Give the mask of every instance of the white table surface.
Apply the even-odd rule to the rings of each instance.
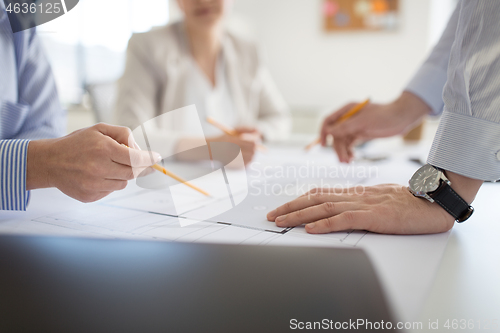
[[[495,184],[485,183],[481,189],[473,204],[475,212],[472,218],[464,223],[454,225],[443,259],[430,295],[419,318],[424,324],[424,330],[412,330],[412,332],[447,332],[500,332],[500,183]],[[449,318],[451,326],[452,320],[457,319],[459,329],[447,329],[443,326]],[[438,320],[439,330],[428,329],[429,319],[432,323]],[[471,324],[471,328],[461,329],[461,320],[465,320],[467,325]]]
[[[448,244],[430,294],[425,304],[418,321],[422,323],[423,329],[408,330],[413,332],[500,332],[500,184],[485,183],[481,189],[474,203],[475,212],[471,219],[461,224],[456,224],[452,230]],[[389,142],[384,142],[381,150],[394,152],[396,147],[402,149],[398,143],[393,148]],[[46,208],[33,201],[29,208],[42,212]],[[435,323],[437,319],[439,325],[437,330],[427,328],[430,322]],[[463,321],[474,328],[460,328]],[[79,204],[69,201],[68,209]],[[16,213],[3,212],[6,219],[11,213],[13,218]],[[452,329],[453,319],[458,325],[457,329]],[[443,327],[448,319],[451,328]]]

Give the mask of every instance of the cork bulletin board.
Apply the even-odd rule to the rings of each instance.
[[[397,30],[399,22],[399,0],[322,0],[323,4],[322,11],[324,23],[324,31],[329,32],[356,31],[392,31]]]

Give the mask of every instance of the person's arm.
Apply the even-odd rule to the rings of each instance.
[[[407,85],[404,90],[415,95],[424,101],[431,109],[431,114],[436,115],[442,112],[444,104],[442,95],[444,86],[447,80],[447,73],[451,49],[454,42],[458,24],[460,11],[461,6],[459,2],[449,20],[445,29],[438,42],[434,47],[431,53]]]
[[[5,140],[0,141],[0,210],[26,210],[30,195],[26,185],[27,162],[30,139],[51,138],[63,135],[65,127],[65,114],[59,103],[54,79],[48,62],[44,55],[39,41],[36,34],[36,28],[10,35],[13,43],[15,62],[7,63],[13,74],[15,69],[15,80],[9,80],[9,76],[2,78],[5,84],[17,84],[16,90],[17,94],[16,99],[11,95],[0,101],[0,112],[2,119],[0,133]]]
[[[443,95],[445,107],[428,159],[429,163],[443,169],[474,179],[494,181],[500,179],[500,79],[500,55],[497,51],[500,47],[500,22],[498,18],[500,14],[500,2],[492,1],[462,2],[462,12],[457,31],[457,41],[453,45],[447,82],[444,89]]]
[[[4,137],[15,139],[36,139],[60,137],[66,133],[66,114],[59,101],[53,73],[41,45],[35,29],[30,29],[25,32],[21,32],[13,35],[16,52],[16,56],[18,72],[18,99],[16,103],[5,101],[2,106],[2,111],[16,118],[7,129],[10,133],[3,133]]]
[[[265,68],[260,67],[256,81],[257,89],[259,89],[258,95],[258,108],[259,112],[256,126],[265,141],[281,141],[287,138],[290,133],[291,127],[291,119],[288,107],[281,94],[278,90],[269,72]]]
[[[379,104],[371,103],[366,106],[359,112],[352,117],[342,122],[338,122],[338,119],[354,107],[357,103],[350,103],[328,117],[324,120],[320,135],[322,145],[326,145],[327,141],[327,137],[331,135],[334,139],[333,146],[338,156],[340,162],[348,163],[354,158],[354,147],[357,142],[397,135],[407,132],[412,128],[426,115],[431,111],[428,105],[420,98],[412,93],[405,91],[400,97],[391,103],[385,104]]]
[[[256,140],[252,140],[224,135],[215,137],[205,138],[201,127],[195,128],[205,119],[199,119],[198,113],[193,111],[192,106],[188,106],[162,114],[158,114],[160,89],[165,89],[165,84],[173,84],[162,74],[152,56],[154,52],[154,45],[147,41],[145,35],[135,35],[130,39],[127,51],[127,61],[125,71],[118,83],[118,91],[115,112],[115,119],[118,124],[128,127],[135,131],[142,132],[140,126],[144,126],[150,146],[158,152],[165,158],[174,155],[183,160],[191,161],[208,158],[208,156],[191,155],[186,152],[192,149],[206,145],[211,141],[218,141],[233,142],[240,146],[245,161],[249,163],[255,152]],[[182,130],[186,126],[190,126],[192,130],[200,134],[198,138],[192,134]],[[163,126],[171,126],[164,129]]]
[[[117,86],[117,93],[115,109],[115,120],[119,125],[126,126],[132,129],[155,117],[159,108],[159,102],[158,97],[163,81],[160,71],[156,66],[152,58],[152,53],[149,49],[148,45],[143,34],[135,34],[130,38],[127,50],[125,70],[122,76],[118,81]]]
[[[500,110],[498,104],[500,93],[500,66],[500,54],[496,51],[500,46],[500,41],[497,37],[500,33],[500,3],[488,1],[482,2],[461,2],[460,20],[457,29],[457,38],[452,48],[447,82],[443,94],[445,110],[428,159],[429,163],[444,170],[447,177],[451,182],[451,187],[469,204],[473,201],[484,180],[500,180]],[[319,189],[312,195],[306,195],[287,204],[268,214],[269,220],[274,221],[280,226],[289,226],[307,224],[306,231],[313,233],[322,233],[350,229],[360,229],[383,233],[412,234],[441,232],[451,229],[455,219],[437,204],[413,196],[406,187],[393,185],[380,185],[366,188],[360,193],[353,193],[351,188],[339,193],[321,193]]]
[[[358,141],[403,134],[418,124],[425,115],[441,113],[443,106],[443,88],[447,78],[447,71],[450,55],[450,51],[454,41],[460,12],[460,3],[452,15],[442,36],[428,58],[420,68],[406,87],[400,97],[390,104],[370,104],[353,117],[341,123],[336,121],[353,107],[354,103],[348,104],[327,117],[323,123],[320,135],[322,144],[326,145],[328,135],[334,137],[334,147],[341,162],[350,162],[353,157],[353,148]]]
[[[158,46],[150,40],[151,36],[147,34],[136,34],[131,37],[127,50],[127,57],[124,73],[117,83],[117,95],[114,115],[116,124],[130,128],[135,132],[141,132],[145,130],[151,147],[165,158],[202,146],[207,145],[201,126],[199,129],[200,137],[193,137],[193,133],[186,133],[182,130],[187,124],[192,127],[200,123],[198,114],[192,110],[190,105],[161,114],[159,109],[164,91],[178,90],[174,87],[166,88],[170,84],[174,84],[167,76],[154,59]],[[169,62],[167,58],[162,61]],[[176,66],[169,63],[168,66]],[[142,142],[142,148],[146,148]]]
[[[128,180],[134,179],[150,166],[158,162],[162,158],[156,152],[142,151],[124,146],[136,147],[135,142],[128,128],[103,124],[98,124],[91,127],[74,132],[67,136],[55,139],[33,140],[0,140],[0,210],[27,210],[29,191],[35,189],[55,187],[71,197],[83,202],[92,202],[100,199],[115,191],[125,188]]]
[[[293,227],[305,224],[305,229],[308,233],[317,234],[348,230],[365,230],[377,233],[390,234],[423,234],[440,233],[450,230],[454,224],[454,218],[436,203],[432,203],[424,199],[415,197],[405,186],[384,184],[375,186],[340,189],[316,189],[268,213],[267,218],[280,227]],[[470,204],[473,200],[483,181],[472,179],[448,172],[445,173],[452,183],[451,187]]]
[[[69,196],[83,202],[90,202],[98,200],[113,192],[125,188],[128,181],[137,177],[148,167],[160,161],[161,157],[155,152],[143,151],[135,149],[136,143],[128,128],[103,124],[98,124],[91,127],[76,131],[62,138],[31,141],[28,146],[26,169],[26,190],[55,187]]]

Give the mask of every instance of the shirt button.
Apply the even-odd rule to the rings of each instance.
[[[500,162],[500,149],[496,154],[497,161],[498,159]]]

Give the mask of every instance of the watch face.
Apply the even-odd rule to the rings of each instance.
[[[435,191],[439,187],[440,181],[440,171],[432,166],[428,164],[419,169],[412,177],[409,182],[409,187],[415,194],[420,195]]]

